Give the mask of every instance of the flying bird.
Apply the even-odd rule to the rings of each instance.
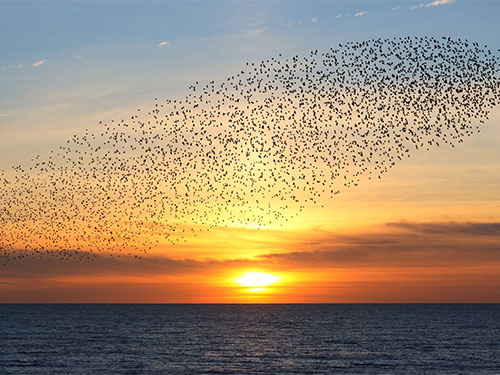
[[[419,151],[442,145],[455,146],[477,132],[499,100],[498,58],[486,47],[465,39],[422,37],[400,37],[344,43],[324,51],[315,50],[305,56],[275,57],[256,62],[248,62],[240,69],[219,82],[195,83],[188,87],[188,94],[180,99],[154,100],[149,108],[142,108],[122,118],[99,123],[97,130],[88,130],[74,135],[47,157],[36,156],[27,165],[0,172],[0,257],[5,265],[13,259],[48,256],[56,260],[76,259],[92,261],[96,253],[104,252],[114,256],[128,255],[138,257],[160,243],[178,244],[202,231],[230,225],[282,225],[305,208],[360,184],[363,179],[380,179],[401,160]]]

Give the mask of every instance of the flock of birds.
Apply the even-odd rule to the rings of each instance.
[[[401,159],[409,157],[412,151],[447,144],[454,146],[477,131],[500,98],[498,59],[487,47],[462,39],[423,37],[406,37],[344,43],[324,52],[314,51],[307,56],[279,57],[251,63],[221,82],[190,86],[185,99],[156,101],[149,110],[139,110],[126,118],[113,120],[73,137],[46,157],[37,156],[27,165],[0,172],[0,257],[5,265],[11,259],[49,255],[58,259],[92,259],[96,253],[125,254],[136,257],[159,244],[175,244],[210,228],[225,226],[256,226],[281,225],[309,205],[319,204],[326,198],[359,184],[362,179],[379,179]]]

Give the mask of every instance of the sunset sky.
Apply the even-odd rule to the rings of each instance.
[[[140,260],[125,256],[118,259],[101,253],[93,262],[40,259],[13,260],[0,268],[0,302],[241,303],[265,302],[288,303],[455,302],[500,302],[500,108],[496,108],[480,132],[454,148],[446,146],[415,152],[378,181],[367,181],[306,209],[283,226],[217,228],[174,246],[162,242]],[[38,154],[43,158],[71,137],[99,127],[99,121],[128,117],[140,108],[151,107],[155,97],[164,100],[184,96],[193,82],[220,81],[242,68],[247,61],[258,61],[282,54],[288,56],[326,49],[343,42],[404,36],[448,36],[476,41],[498,54],[500,1],[310,1],[96,2],[0,2],[0,146],[0,171],[27,164]],[[237,280],[248,272],[270,274],[269,285],[247,285]]]

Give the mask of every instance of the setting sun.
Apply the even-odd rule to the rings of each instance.
[[[249,287],[263,287],[268,286],[278,281],[280,278],[277,276],[265,273],[255,272],[249,272],[235,280],[236,282],[244,286]]]

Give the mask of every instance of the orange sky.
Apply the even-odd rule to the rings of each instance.
[[[325,208],[310,207],[283,227],[271,227],[262,229],[233,227],[211,230],[177,245],[161,244],[139,260],[123,257],[100,255],[91,262],[63,261],[42,259],[14,260],[0,269],[0,302],[140,302],[163,303],[175,302],[192,303],[315,302],[500,302],[500,202],[498,194],[500,183],[500,150],[484,147],[492,139],[500,137],[498,113],[485,131],[458,149],[443,148],[420,154],[396,167],[381,181],[364,183],[324,202]],[[236,278],[249,271],[265,272],[279,276],[281,281],[253,293],[235,282]]]
[[[89,302],[148,303],[257,303],[486,302],[500,302],[500,109],[498,105],[479,132],[454,148],[446,146],[412,152],[412,157],[401,161],[378,181],[364,179],[356,186],[308,207],[282,226],[274,223],[265,227],[233,225],[201,232],[195,237],[190,235],[174,246],[160,236],[140,261],[124,252],[98,253],[92,261],[60,260],[55,257],[13,259],[0,267],[0,303]],[[225,80],[229,72],[238,72],[246,61],[260,61],[282,52],[285,57],[316,48],[327,50],[335,43],[383,36],[431,34],[474,37],[491,45],[498,34],[497,3],[450,2],[446,5],[394,11],[384,2],[365,3],[374,9],[356,18],[358,2],[281,3],[253,2],[244,5],[214,4],[217,9],[208,21],[204,11],[188,9],[176,28],[163,19],[178,13],[143,14],[141,31],[116,25],[116,9],[101,12],[103,30],[89,30],[83,26],[71,31],[72,39],[59,45],[71,23],[53,19],[47,28],[33,7],[33,20],[16,29],[39,28],[6,48],[8,60],[0,66],[0,86],[9,89],[0,94],[0,172],[9,178],[15,175],[11,166],[28,163],[39,153],[44,160],[75,134],[82,136],[85,128],[96,132],[103,127],[97,123],[136,115],[138,107],[152,109],[152,98],[184,97],[188,85],[198,80]],[[280,277],[275,284],[253,291],[234,280],[248,272],[264,272]],[[88,16],[67,14],[60,20],[75,17],[86,26]],[[26,10],[12,5],[12,12],[23,15],[11,20],[19,22]],[[130,11],[121,15],[132,23],[136,14]],[[34,237],[40,236],[28,225],[22,229]],[[35,31],[46,44],[30,40]],[[473,13],[481,22],[468,22]],[[154,34],[149,32],[154,18]]]
[[[319,302],[343,303],[348,302],[498,302],[500,297],[500,254],[498,246],[500,238],[500,223],[460,222],[394,222],[348,231],[329,231],[316,227],[305,232],[282,230],[227,230],[210,234],[214,240],[207,243],[203,251],[189,251],[197,245],[186,246],[168,254],[147,255],[141,261],[128,257],[99,256],[92,262],[38,259],[13,261],[3,267],[0,279],[0,299],[4,302],[135,302],[161,303],[178,302],[186,303]],[[247,272],[266,272],[280,277],[279,282],[254,293],[234,281]],[[210,247],[215,249],[211,256]]]

